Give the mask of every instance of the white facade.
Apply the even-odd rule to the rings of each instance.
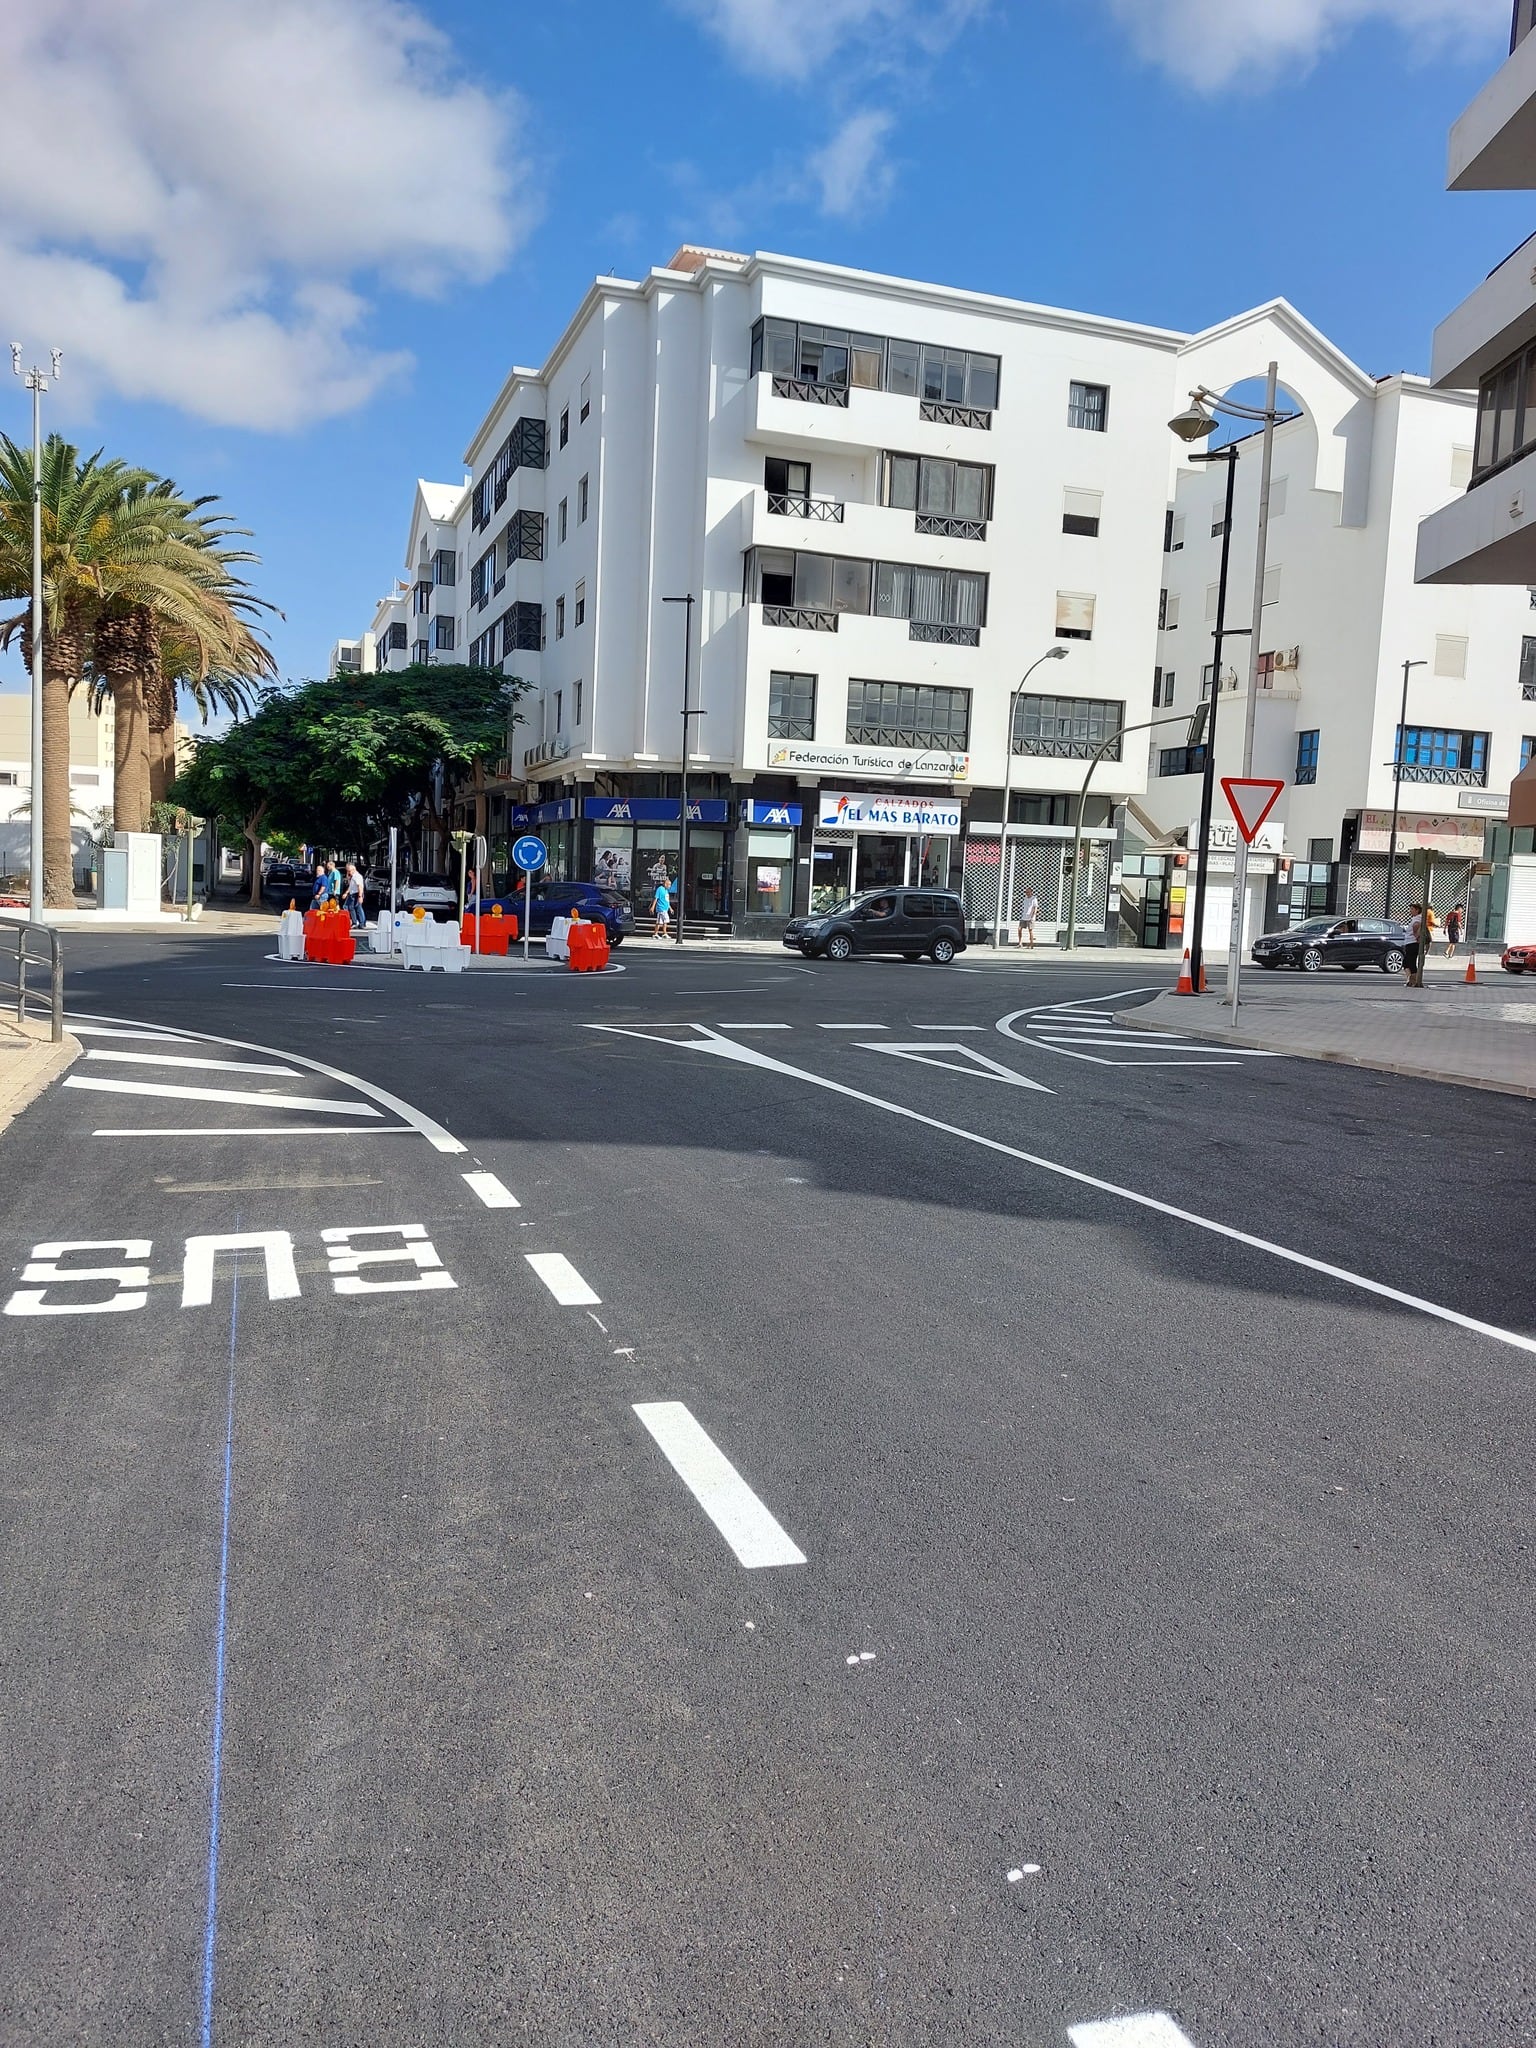
[[[78,868],[85,859],[103,813],[110,819],[114,790],[114,724],[110,699],[100,714],[92,713],[86,692],[76,690],[70,699],[70,792],[72,836]],[[30,866],[31,739],[30,692],[0,692],[0,875],[25,876]]]
[[[374,672],[402,668],[412,663],[449,663],[465,661],[462,617],[467,487],[417,480],[403,560],[407,573],[397,579],[390,595],[378,603],[369,629],[358,644],[364,652],[363,671]]]
[[[328,662],[327,675],[372,673],[375,669],[375,640],[371,631],[356,639],[342,639],[333,643]]]

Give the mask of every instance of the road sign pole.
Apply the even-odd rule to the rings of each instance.
[[[1239,835],[1235,866],[1228,978],[1229,997],[1233,1024],[1237,1022],[1242,955],[1249,845],[1246,839]]]
[[[532,870],[524,870],[524,928],[523,932],[525,965],[529,962],[530,954],[531,898]]]

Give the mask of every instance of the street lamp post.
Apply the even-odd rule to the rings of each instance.
[[[687,884],[688,821],[688,759],[690,736],[689,719],[705,715],[702,709],[689,709],[690,679],[691,625],[694,596],[691,592],[684,595],[663,597],[662,602],[685,605],[685,636],[682,699],[682,745],[680,799],[680,851],[676,943],[682,946]]]
[[[1241,773],[1246,778],[1252,775],[1259,663],[1261,652],[1274,429],[1282,417],[1278,408],[1278,364],[1268,364],[1264,407],[1251,407],[1223,397],[1203,386],[1190,393],[1190,406],[1168,424],[1186,442],[1204,438],[1216,430],[1218,414],[1263,424],[1262,450],[1246,703]],[[1194,944],[1191,949],[1192,987],[1198,993],[1203,956],[1203,919],[1211,808],[1214,789],[1216,699],[1220,689],[1224,602],[1232,512],[1236,449],[1215,452],[1229,458],[1211,718],[1202,791],[1200,868],[1197,874]],[[1247,878],[1248,846],[1240,834],[1235,863],[1229,947],[1228,989],[1235,1023],[1237,1010]]]
[[[1073,953],[1076,949],[1078,882],[1086,801],[1093,772],[1106,755],[1127,733],[1175,724],[1186,724],[1188,728],[1187,746],[1199,745],[1205,728],[1209,706],[1202,702],[1191,719],[1186,714],[1140,722],[1120,728],[1100,745],[1090,759],[1079,794],[1073,845],[1067,929],[1063,950]]]
[[[1064,659],[1070,650],[1066,646],[1058,644],[1049,649],[1028,668],[1017,686],[1009,693],[1005,743],[1005,768],[999,848],[999,873],[992,944],[995,949],[1000,948],[1005,879],[1007,872],[1007,852],[1013,752],[1013,729],[1017,702],[1034,671],[1045,662]]]
[[[1203,993],[1203,938],[1214,794],[1217,719],[1222,679],[1222,659],[1225,639],[1229,637],[1225,622],[1236,465],[1239,450],[1233,445],[1194,460],[1226,462],[1227,471],[1214,638],[1211,691],[1204,747],[1198,832],[1198,856],[1192,929],[1189,948],[1191,993]]]
[[[1404,660],[1402,664],[1403,673],[1401,706],[1394,752],[1394,791],[1387,865],[1384,917],[1390,919],[1392,914],[1393,890],[1399,826],[1400,798],[1410,673],[1414,668],[1427,665],[1425,660]]]
[[[32,469],[33,473],[30,744],[31,768],[29,922],[42,923],[44,851],[43,734],[43,601],[41,523],[41,396],[49,387],[48,378],[39,367],[23,368],[21,343],[12,343],[13,371],[32,393]],[[61,372],[61,350],[51,350],[51,376],[56,381]]]

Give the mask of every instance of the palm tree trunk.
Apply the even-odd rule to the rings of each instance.
[[[148,712],[145,685],[145,627],[138,615],[146,610],[138,606],[133,613],[109,614],[98,619],[93,636],[93,658],[96,671],[109,689],[114,707],[114,829],[119,832],[142,832],[147,829],[150,797]],[[148,614],[148,631],[158,667],[158,630],[152,614]]]
[[[150,796],[153,803],[165,802],[167,791],[176,774],[175,735],[177,692],[175,683],[164,675],[157,655],[153,679],[147,679],[146,695],[148,707]]]

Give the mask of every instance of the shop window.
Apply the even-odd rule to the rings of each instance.
[[[795,865],[795,834],[791,831],[753,831],[747,837],[746,909],[749,913],[787,917],[791,914]]]

